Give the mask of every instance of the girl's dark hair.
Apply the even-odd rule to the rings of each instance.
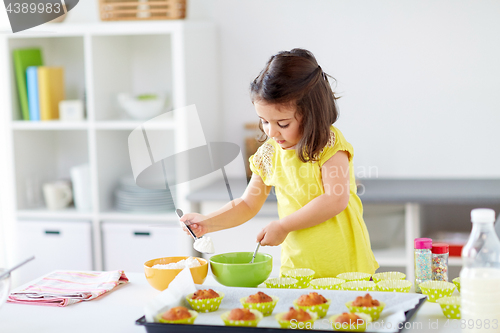
[[[312,53],[304,49],[296,48],[289,51],[282,51],[271,57],[265,67],[250,85],[252,103],[257,101],[266,103],[290,106],[294,106],[302,120],[299,128],[302,136],[296,147],[296,153],[302,162],[316,161],[319,157],[319,153],[328,142],[330,135],[330,126],[337,121],[339,115],[336,103],[336,97],[328,81],[328,77],[335,79],[323,72]],[[261,122],[259,127],[263,131]]]

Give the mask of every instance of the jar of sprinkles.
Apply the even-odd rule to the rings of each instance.
[[[443,281],[448,282],[448,265],[449,249],[449,245],[444,243],[434,243],[432,246],[432,280],[437,281]]]
[[[414,252],[415,274],[415,292],[421,293],[420,289],[419,284],[423,282],[432,280],[432,255],[431,251],[432,247],[432,239],[428,238],[416,238],[414,241]]]

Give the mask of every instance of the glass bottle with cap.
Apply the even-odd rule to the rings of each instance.
[[[444,243],[433,243],[431,251],[432,251],[432,281],[443,281],[448,282],[448,265],[449,249],[449,245]]]
[[[432,262],[432,255],[431,251],[432,245],[432,239],[428,238],[416,238],[414,241],[414,253],[415,275],[415,292],[421,293],[420,289],[419,284],[426,281],[430,281],[432,278],[432,272],[431,268]]]
[[[466,332],[479,332],[483,333],[496,332],[500,332],[500,241],[494,230],[495,212],[491,209],[474,209],[471,213],[472,229],[469,240],[462,250],[462,259],[463,265],[460,275],[461,291],[461,314],[462,320],[468,325],[461,331]]]

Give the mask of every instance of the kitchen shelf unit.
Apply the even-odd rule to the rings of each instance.
[[[133,176],[128,151],[128,135],[145,121],[131,119],[124,114],[115,102],[117,93],[124,92],[135,94],[158,92],[168,92],[171,97],[171,107],[175,110],[195,103],[207,142],[220,140],[217,126],[219,106],[217,41],[215,25],[210,22],[182,20],[141,22],[109,22],[85,24],[51,24],[14,34],[0,34],[0,143],[1,169],[6,171],[1,175],[0,201],[4,212],[3,228],[7,251],[7,263],[12,264],[17,260],[17,227],[17,220],[62,221],[90,221],[92,232],[92,248],[93,270],[107,269],[103,264],[102,222],[138,223],[153,228],[159,225],[178,225],[178,219],[173,212],[157,214],[123,213],[114,209],[113,193],[121,176]],[[45,66],[64,66],[66,99],[82,99],[86,107],[86,120],[79,122],[45,121],[35,122],[21,120],[12,56],[13,48],[38,47],[42,49]],[[57,212],[31,205],[26,194],[27,183],[34,177],[40,188],[44,182],[70,178],[70,167],[89,163],[91,175],[92,211],[81,212],[72,207]],[[190,140],[190,125],[185,118],[176,116],[158,125],[167,132],[168,141],[164,143],[173,151],[184,151]],[[177,185],[176,204],[187,207],[186,195],[202,183]]]

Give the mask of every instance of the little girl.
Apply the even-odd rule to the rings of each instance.
[[[261,127],[268,139],[249,160],[253,175],[242,197],[234,200],[218,210],[206,216],[195,213],[185,214],[180,220],[189,224],[198,237],[208,233],[237,226],[253,218],[261,208],[273,185],[277,195],[279,219],[271,222],[258,233],[256,241],[269,246],[281,245],[281,272],[296,268],[310,268],[316,272],[315,277],[334,277],[343,272],[359,272],[374,273],[378,266],[371,249],[369,237],[362,215],[363,207],[358,195],[353,169],[353,147],[345,139],[340,131],[332,125],[338,118],[336,99],[328,80],[328,75],[321,69],[312,53],[303,49],[294,49],[273,55],[250,87],[252,103],[261,122]]]

